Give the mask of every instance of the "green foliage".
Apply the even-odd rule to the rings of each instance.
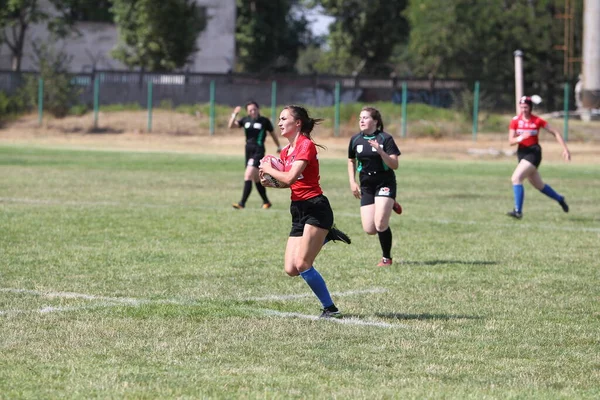
[[[508,132],[508,127],[510,123],[512,116],[508,115],[496,114],[489,112],[485,111],[480,114],[480,121],[479,130],[483,133],[489,132],[493,133],[504,132]]]
[[[173,110],[173,101],[170,99],[164,99],[159,103],[158,108],[166,110]]]
[[[121,39],[112,55],[129,67],[136,67],[151,71],[171,71],[185,66],[189,59],[198,49],[196,44],[198,36],[206,28],[206,16],[203,11],[194,0],[138,0],[133,2],[128,0],[114,0],[113,11]]]
[[[19,94],[13,95],[9,95],[5,92],[0,90],[0,125],[7,120],[11,119],[15,117],[19,114],[26,110],[26,106],[23,97]]]
[[[319,6],[323,8],[326,14],[336,18],[328,40],[330,50],[318,67],[324,72],[334,72],[348,74],[352,72],[379,75],[387,75],[396,68],[389,64],[390,57],[396,44],[407,42],[409,33],[409,26],[403,13],[407,6],[407,0],[373,0],[369,1],[355,0],[313,0],[308,3],[313,7]]]
[[[63,118],[68,114],[70,109],[77,101],[79,90],[74,84],[68,70],[72,57],[67,55],[63,50],[59,51],[54,48],[52,42],[42,43],[34,42],[34,47],[36,68],[39,74],[38,76],[27,76],[25,80],[24,92],[27,103],[32,106],[38,104],[39,77],[43,79],[43,108],[56,118]]]
[[[238,52],[236,70],[240,72],[286,72],[293,71],[299,51],[315,41],[308,28],[308,22],[304,15],[296,15],[290,11],[297,0],[237,0],[236,43]]]
[[[137,111],[145,109],[139,104],[137,103],[126,103],[124,104],[118,104],[102,105],[100,106],[100,110],[104,112],[130,111]]]
[[[83,104],[74,104],[69,110],[69,115],[82,116],[86,114],[89,110],[87,105]]]
[[[524,71],[526,91],[543,95],[556,91],[558,84],[564,80],[562,70],[562,53],[555,50],[554,46],[563,42],[562,25],[557,18],[564,5],[560,0],[515,0],[511,1],[495,0],[476,2],[469,0],[454,0],[445,2],[442,8],[437,0],[421,0],[412,2],[406,13],[411,25],[410,52],[415,72],[420,75],[431,75],[435,77],[455,77],[464,78],[471,82],[478,80],[507,89],[508,97],[503,102],[510,102],[511,90],[507,85],[514,83],[514,63],[513,52],[518,49],[524,51]],[[575,2],[581,5],[581,0]]]
[[[466,89],[461,92],[453,96],[453,108],[467,120],[471,120],[473,116],[475,99],[475,95],[473,91],[468,89]],[[480,114],[484,111],[490,111],[494,110],[496,101],[494,96],[483,90],[479,92],[478,106],[478,110]]]
[[[73,21],[69,13],[69,5],[78,0],[50,0],[47,2],[40,0],[0,0],[0,44],[5,43],[10,50],[12,57],[12,69],[15,71],[20,71],[24,48],[28,30],[30,26],[34,24],[45,23],[51,35],[60,38],[64,37],[73,31]]]
[[[510,117],[498,114],[494,114],[496,100],[494,96],[484,91],[481,91],[479,97],[478,120],[480,132],[502,132],[506,131],[508,126]],[[454,96],[452,107],[464,121],[472,123],[474,108],[474,92],[470,90],[465,90]]]
[[[80,21],[103,22],[111,23],[114,22],[114,17],[111,11],[113,0],[96,0],[92,1],[86,0],[65,0],[68,4],[68,16],[74,21]]]
[[[299,51],[297,60],[295,65],[295,69],[297,73],[302,74],[313,74],[319,72],[318,63],[324,58],[325,53],[319,46],[311,45]]]

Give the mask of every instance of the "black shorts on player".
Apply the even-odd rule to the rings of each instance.
[[[329,230],[332,228],[334,221],[334,215],[327,197],[323,195],[319,195],[307,200],[299,201],[292,201],[290,207],[290,212],[292,216],[292,228],[289,235],[291,237],[299,237],[303,236],[304,228],[306,224],[315,226],[324,229]]]
[[[375,203],[375,197],[387,197],[395,200],[397,188],[395,175],[392,170],[378,172],[366,173],[361,172],[360,175],[361,199],[361,207]]]
[[[258,168],[261,160],[265,155],[265,146],[253,145],[247,144],[245,150],[245,158],[246,166],[252,166]]]
[[[517,153],[518,160],[519,162],[523,159],[527,160],[537,168],[538,168],[541,163],[542,159],[542,150],[539,144],[534,145],[525,147],[526,146],[519,146]]]

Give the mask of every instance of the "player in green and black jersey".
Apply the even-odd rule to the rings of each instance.
[[[361,131],[351,138],[348,151],[348,169],[350,188],[354,196],[361,201],[361,220],[364,231],[370,235],[378,235],[383,255],[378,266],[388,266],[392,264],[391,250],[392,244],[392,234],[389,223],[392,210],[399,214],[403,211],[401,207],[396,201],[396,179],[394,170],[398,168],[398,156],[401,154],[392,136],[384,132],[381,114],[377,109],[370,107],[364,107],[360,113],[359,124]],[[359,172],[359,182],[356,181],[356,172]]]
[[[241,201],[232,204],[235,209],[244,209],[252,188],[253,181],[263,201],[262,208],[267,209],[271,207],[271,203],[268,199],[265,188],[260,183],[258,169],[260,160],[265,156],[265,141],[267,134],[270,134],[277,146],[278,152],[281,150],[278,137],[275,135],[272,123],[268,118],[260,115],[258,103],[252,101],[245,105],[248,115],[238,120],[237,116],[241,109],[240,106],[235,107],[230,119],[229,124],[230,129],[236,127],[243,128],[246,136],[245,155],[245,162],[246,168],[244,176],[244,186]]]

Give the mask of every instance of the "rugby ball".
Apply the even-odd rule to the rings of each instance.
[[[535,94],[531,96],[531,98],[532,102],[537,105],[541,103],[542,102],[542,98],[538,95]]]
[[[275,169],[279,171],[284,171],[284,164],[282,160],[276,157],[271,155],[267,155],[261,159],[260,164],[261,165],[268,163]],[[281,188],[287,187],[286,185],[274,178],[270,175],[266,173],[263,173],[261,182],[264,186],[268,187]]]

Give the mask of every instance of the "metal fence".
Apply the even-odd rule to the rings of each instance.
[[[233,106],[253,100],[261,104],[270,104],[273,99],[273,88],[276,87],[276,100],[278,104],[303,104],[311,106],[333,106],[335,102],[335,88],[338,83],[340,90],[340,99],[341,103],[391,101],[399,104],[402,100],[402,84],[406,81],[408,92],[408,102],[416,102],[442,107],[450,107],[458,93],[468,88],[466,82],[461,80],[397,79],[385,79],[361,76],[299,75],[276,74],[267,76],[246,74],[148,73],[132,71],[97,70],[93,72],[72,74],[72,82],[80,88],[80,103],[91,105],[94,98],[94,81],[98,79],[100,105],[137,103],[142,106],[147,105],[148,91],[148,83],[152,82],[153,89],[152,93],[154,105],[166,101],[173,105],[206,103],[210,101],[210,88],[212,84],[215,89],[215,100],[217,104]],[[37,72],[27,71],[18,73],[10,71],[0,71],[0,90],[13,94],[23,83],[26,76],[36,76]]]

